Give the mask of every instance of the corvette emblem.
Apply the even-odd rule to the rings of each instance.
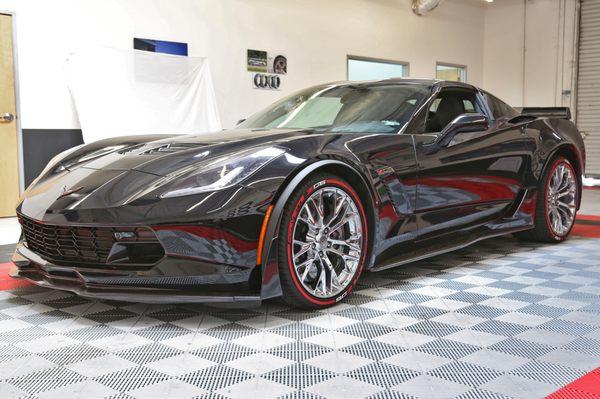
[[[133,232],[115,232],[114,235],[115,239],[120,240],[124,239],[128,239],[135,238],[136,234]]]
[[[56,199],[59,199],[70,195],[78,192],[84,188],[83,186],[78,187],[67,190],[66,186],[63,187],[63,193]]]

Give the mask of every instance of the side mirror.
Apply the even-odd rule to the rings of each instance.
[[[447,146],[457,134],[466,133],[478,132],[487,130],[489,127],[489,120],[487,116],[479,113],[466,113],[458,116],[445,127],[440,134],[438,141],[438,144],[442,146]]]
[[[237,121],[236,126],[239,125],[245,121],[247,119],[243,118],[245,119],[241,119]]]

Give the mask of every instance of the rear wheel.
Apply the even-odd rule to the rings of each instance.
[[[552,160],[539,183],[535,217],[535,229],[516,234],[519,238],[529,240],[543,242],[560,242],[566,239],[571,231],[575,221],[578,200],[580,195],[578,185],[576,172],[570,162],[561,155]]]
[[[320,174],[310,178],[294,191],[284,210],[280,232],[279,269],[284,301],[291,305],[307,308],[323,308],[333,305],[345,297],[353,289],[364,266],[367,250],[367,223],[363,206],[357,193],[347,182],[333,175]]]

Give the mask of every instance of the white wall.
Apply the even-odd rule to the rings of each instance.
[[[21,102],[21,124],[24,129],[67,129],[80,127],[64,79],[64,59],[73,51],[92,44],[128,49],[132,47],[132,37],[143,37],[188,42],[190,56],[209,56],[222,119],[225,128],[292,91],[314,84],[346,79],[346,58],[348,54],[410,62],[410,76],[433,77],[436,61],[468,65],[468,82],[484,87],[514,106],[571,105],[571,97],[562,95],[563,90],[572,90],[575,29],[575,0],[498,0],[487,4],[480,0],[447,0],[426,17],[414,16],[408,0],[66,0],[0,0],[0,10],[16,11],[16,20]],[[246,48],[282,51],[288,56],[289,74],[283,78],[282,90],[274,92],[251,89],[251,76],[245,69]]]
[[[436,61],[468,65],[468,82],[480,85],[484,80],[484,40],[485,4],[478,0],[447,0],[425,18],[413,14],[408,0],[104,0],[0,0],[0,10],[16,11],[21,103],[21,120],[23,129],[67,129],[80,127],[64,80],[63,63],[68,54],[87,45],[96,44],[128,49],[132,47],[133,37],[137,37],[188,42],[190,56],[209,56],[223,126],[230,127],[237,121],[290,92],[313,84],[346,79],[346,58],[348,54],[410,62],[410,76],[434,77]],[[281,91],[273,92],[251,89],[251,75],[244,69],[247,48],[282,51],[288,56],[288,75],[284,77]]]
[[[523,93],[522,89],[523,79],[523,33],[524,21],[523,8],[524,0],[501,0],[488,5],[485,16],[484,53],[483,66],[484,70],[483,79],[483,85],[485,89],[496,95],[511,105],[520,106],[523,102]],[[512,21],[509,29],[506,23]]]
[[[483,86],[513,106],[574,106],[572,96],[562,93],[573,89],[575,61],[574,45],[577,33],[576,26],[576,0],[500,0],[488,5],[485,16],[484,54],[483,65]]]

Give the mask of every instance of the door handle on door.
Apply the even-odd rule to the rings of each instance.
[[[0,123],[8,123],[12,122],[15,118],[13,114],[11,113],[4,113],[4,114],[0,116]]]

